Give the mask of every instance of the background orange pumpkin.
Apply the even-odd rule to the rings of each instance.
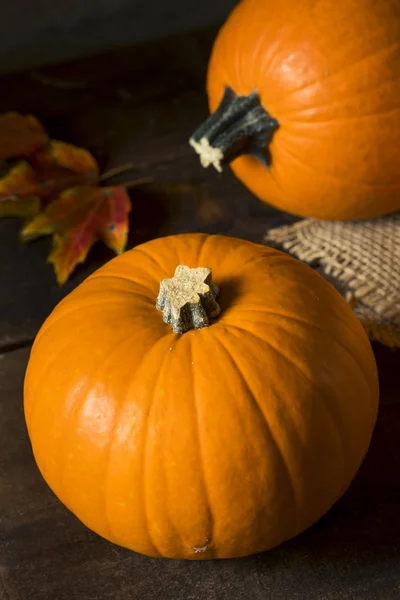
[[[377,371],[369,340],[350,308],[330,284],[304,264],[279,251],[238,239],[200,234],[186,234],[151,241],[116,258],[94,273],[58,305],[40,330],[32,349],[25,380],[25,416],[34,455],[41,473],[58,498],[89,527],[111,541],[148,555],[181,558],[237,557],[270,548],[299,533],[320,518],[347,489],[367,451],[376,418],[378,402]],[[220,291],[218,299],[222,313],[206,328],[175,334],[155,306],[161,280],[171,277],[179,263],[190,267],[209,266]]]
[[[400,209],[400,3],[395,0],[242,0],[229,17],[216,39],[209,65],[207,87],[211,113],[216,110],[227,86],[238,96],[247,96],[256,90],[258,102],[277,123],[265,138],[266,124],[251,135],[259,141],[255,154],[263,153],[270,168],[250,154],[239,155],[249,151],[249,121],[244,125],[240,108],[228,116],[229,102],[218,117],[217,129],[206,124],[194,134],[191,142],[202,155],[204,166],[212,162],[218,167],[221,157],[215,153],[221,147],[236,176],[259,198],[285,211],[299,215],[332,220],[375,217]],[[214,156],[198,143],[204,137],[214,150]],[[217,134],[225,133],[231,131],[228,145]]]

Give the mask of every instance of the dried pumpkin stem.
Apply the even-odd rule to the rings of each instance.
[[[201,329],[208,326],[211,319],[220,314],[220,307],[216,301],[219,291],[218,287],[212,282],[212,274],[211,269],[205,267],[193,268],[183,265],[178,265],[173,278],[165,279],[160,282],[160,289],[156,304],[157,309],[163,312],[163,321],[171,325],[174,333],[181,334],[191,329]]]
[[[238,96],[230,87],[225,87],[224,95],[218,107],[195,132],[190,139],[189,143],[199,155],[202,166],[206,167],[212,165],[221,173],[223,164],[229,163],[242,154],[250,154],[262,161],[268,169],[272,160],[267,149],[274,132],[279,126],[279,122],[270,115],[261,104],[256,90],[249,95]]]

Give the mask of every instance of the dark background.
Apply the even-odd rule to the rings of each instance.
[[[0,73],[34,67],[69,59],[89,55],[124,46],[152,40],[169,35],[194,30],[221,23],[236,3],[234,0],[45,0],[0,0]]]

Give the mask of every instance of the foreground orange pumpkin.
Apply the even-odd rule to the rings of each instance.
[[[220,170],[222,163],[231,162],[234,173],[259,198],[285,211],[304,216],[331,220],[375,217],[400,209],[400,2],[396,0],[242,0],[229,17],[216,39],[209,65],[207,87],[210,109],[215,114],[192,136],[191,143],[201,156],[203,167],[213,163]]]
[[[274,249],[229,237],[185,234],[151,241],[116,258],[97,271],[58,305],[40,330],[31,353],[25,381],[25,415],[34,455],[41,473],[56,495],[84,524],[111,541],[147,555],[180,558],[236,557],[271,548],[304,530],[321,517],[346,490],[367,451],[377,414],[378,388],[376,367],[369,341],[357,318],[335,289],[309,267]]]

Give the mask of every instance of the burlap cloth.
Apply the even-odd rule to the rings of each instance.
[[[329,222],[311,219],[305,219],[294,224],[270,230],[266,233],[264,241],[280,247],[312,266],[317,266],[323,275],[329,279],[351,305],[371,338],[391,347],[400,347],[400,212],[396,214],[369,221],[337,222]]]

